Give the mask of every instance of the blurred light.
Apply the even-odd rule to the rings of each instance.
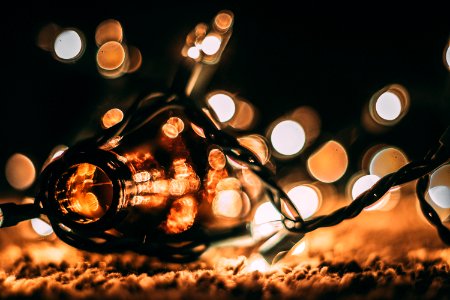
[[[84,50],[84,42],[82,36],[75,30],[71,29],[69,30],[65,30],[60,33],[56,38],[54,42],[54,52],[57,58],[63,61],[74,61],[79,58],[82,54]]]
[[[9,184],[14,188],[18,190],[24,190],[31,186],[34,182],[36,173],[35,168],[32,162],[29,158],[22,154],[16,153],[11,156],[8,160],[6,164],[5,171],[6,178]]]
[[[255,124],[256,114],[254,106],[248,102],[244,100],[235,100],[236,112],[234,116],[228,124],[232,127],[239,130],[247,130],[251,128]]]
[[[212,209],[215,215],[220,216],[231,218],[235,218],[239,216],[243,209],[243,203],[240,191],[234,190],[224,190],[218,192],[213,200],[212,205]]]
[[[212,55],[216,54],[219,50],[221,46],[221,40],[220,36],[211,34],[206,36],[203,40],[201,44],[201,50],[207,55]]]
[[[228,178],[224,178],[219,181],[216,186],[216,191],[233,190],[239,190],[241,189],[241,185],[240,181],[236,178],[232,177],[226,177]]]
[[[178,234],[185,231],[190,228],[193,224],[196,216],[197,215],[198,205],[196,201],[193,197],[188,195],[177,199],[173,202],[166,221],[163,224],[163,229],[169,234]]]
[[[244,272],[248,272],[249,273],[256,271],[258,271],[263,273],[269,271],[270,267],[269,263],[265,260],[263,256],[259,254],[252,254],[248,259],[246,269],[245,267]]]
[[[195,46],[193,46],[189,48],[187,52],[187,56],[188,56],[193,59],[195,59],[199,58],[200,54],[200,50]]]
[[[444,52],[443,56],[444,64],[450,72],[450,40],[449,40],[445,48],[444,47]]]
[[[303,253],[306,249],[307,244],[305,240],[302,240],[295,245],[290,252],[290,255],[299,255]]]
[[[105,113],[102,118],[102,124],[105,129],[109,128],[119,123],[123,120],[124,115],[122,111],[123,110],[121,110],[117,108],[112,108]]]
[[[193,123],[191,123],[191,127],[194,132],[199,136],[203,138],[207,138],[206,137],[202,128],[198,126]]]
[[[176,138],[178,135],[178,131],[176,127],[174,125],[166,123],[166,124],[163,125],[162,128],[163,133],[168,137],[172,139]]]
[[[230,120],[234,115],[236,110],[235,103],[232,98],[228,95],[222,93],[218,93],[211,96],[207,99],[208,105],[212,108],[220,122],[226,122]]]
[[[179,134],[184,130],[184,123],[180,118],[176,117],[172,117],[168,119],[166,123],[174,126]]]
[[[40,31],[38,35],[37,42],[38,47],[46,51],[53,51],[54,49],[54,45],[56,38],[61,31],[61,28],[57,25],[53,23],[50,23],[43,27]]]
[[[270,158],[269,148],[268,147],[265,139],[261,136],[256,134],[251,134],[253,135],[244,136],[237,138],[238,141],[240,145],[246,148],[255,154],[256,156],[262,164],[266,164]]]
[[[405,154],[399,149],[393,147],[389,147],[381,150],[376,153],[373,157],[370,162],[369,168],[370,174],[375,175],[379,177],[383,177],[388,174],[395,172],[408,163],[408,160]]]
[[[281,215],[280,213],[271,202],[265,202],[260,205],[257,208],[254,215],[251,230],[252,228],[252,237],[257,240],[268,237],[284,226],[281,223]]]
[[[290,120],[286,120],[278,123],[272,130],[270,138],[273,148],[280,154],[288,156],[297,154],[301,151],[305,143],[305,134],[304,130],[300,124],[294,121]]]
[[[123,45],[118,42],[114,41],[110,41],[102,45],[99,49],[97,53],[97,63],[99,67],[105,70],[115,70],[119,68],[123,63],[125,59],[125,51]]]
[[[212,168],[216,170],[220,170],[224,168],[226,164],[226,158],[222,151],[218,149],[212,149],[209,153],[208,158],[208,162],[211,167]]]
[[[321,196],[319,190],[307,185],[300,185],[296,186],[289,190],[287,194],[288,196],[294,204],[303,219],[307,219],[313,215],[319,209]]]
[[[225,31],[229,30],[233,22],[233,14],[229,11],[223,11],[216,15],[216,16],[214,20],[214,26],[216,30],[224,32]]]
[[[365,175],[357,179],[354,184],[351,191],[352,197],[353,200],[357,198],[357,197],[371,188],[371,187],[381,178],[375,175]]]
[[[341,178],[345,173],[347,169],[348,163],[348,157],[345,148],[341,144],[333,140],[326,143],[310,156],[307,161],[307,167],[310,174],[317,179],[323,182],[328,183],[334,182]]]
[[[101,47],[100,46],[107,42],[114,41],[120,43],[122,42],[123,36],[123,30],[121,25],[119,21],[113,19],[109,19],[104,21],[99,24],[96,30],[95,35],[95,39],[97,46]]]
[[[128,49],[128,61],[129,65],[128,66],[127,73],[132,73],[136,71],[141,67],[142,63],[142,55],[140,51],[137,47],[131,46]]]
[[[35,219],[31,219],[31,225],[34,231],[39,235],[44,237],[47,236],[51,235],[53,232],[53,228],[47,223],[39,218],[33,218]]]
[[[372,97],[369,103],[369,113],[373,120],[380,125],[390,126],[395,124],[403,118],[409,107],[409,95],[407,91],[403,86],[397,84],[393,84],[383,88],[375,93]],[[374,126],[368,123],[367,126]]]
[[[439,168],[431,174],[429,190],[428,192],[431,199],[437,205],[442,208],[450,208],[450,165],[448,164]]]
[[[303,106],[298,108],[293,111],[289,118],[297,122],[301,125],[304,130],[305,134],[305,146],[309,146],[312,142],[313,143],[320,133],[321,121],[319,115],[316,110],[311,107],[307,106]]]
[[[385,120],[391,121],[396,119],[400,115],[402,107],[401,106],[401,102],[398,96],[391,92],[385,92],[381,95],[380,95],[376,102],[375,108],[379,116]]]

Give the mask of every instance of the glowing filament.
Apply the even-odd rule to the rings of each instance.
[[[448,164],[441,167],[434,172],[431,176],[430,180],[429,195],[432,201],[442,208],[450,208],[450,165]]]
[[[213,169],[218,170],[220,170],[224,168],[226,164],[226,158],[222,151],[221,151],[218,149],[213,149],[209,152],[208,159],[209,164]]]
[[[233,15],[229,12],[224,12],[221,12],[217,15],[216,16],[214,20],[214,25],[218,30],[223,31],[227,31],[231,26],[233,22]]]
[[[241,184],[239,180],[233,177],[227,177],[229,178],[225,178],[219,181],[216,187],[216,191],[221,192],[219,191],[230,190],[240,190],[241,188]]]
[[[99,24],[96,30],[95,35],[95,39],[97,46],[100,46],[107,42],[112,41],[113,41],[121,43],[123,38],[123,30],[121,25],[118,21],[113,19],[109,19],[104,21]]]
[[[166,221],[161,225],[164,231],[169,234],[177,234],[185,231],[191,227],[194,223],[197,212],[197,203],[192,196],[185,196],[174,201],[172,205],[168,215]]]

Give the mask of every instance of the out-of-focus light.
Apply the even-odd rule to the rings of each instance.
[[[431,199],[437,205],[442,208],[450,208],[450,165],[448,164],[443,166],[438,169],[431,175],[430,182],[429,190],[428,192]]]
[[[239,144],[254,153],[262,164],[266,164],[270,158],[270,156],[269,147],[268,147],[265,139],[261,136],[256,134],[251,134],[253,135],[244,136],[237,138]]]
[[[128,49],[128,61],[129,65],[128,66],[127,73],[132,73],[136,71],[141,67],[142,63],[142,55],[140,51],[137,47],[131,46]]]
[[[403,118],[408,110],[409,106],[409,95],[407,91],[403,86],[397,84],[393,84],[383,88],[375,93],[372,97],[369,103],[369,111],[370,115],[374,121],[380,125],[391,126],[395,124]],[[368,123],[367,125],[373,126]]]
[[[51,226],[47,223],[39,218],[33,218],[35,219],[31,219],[31,225],[34,231],[39,235],[44,237],[47,236],[51,235],[53,232],[53,230]]]
[[[38,47],[46,51],[53,51],[54,49],[54,43],[56,38],[61,31],[61,28],[57,25],[53,23],[50,23],[43,27],[40,31],[38,35],[37,42]]]
[[[256,122],[256,110],[252,104],[244,100],[239,100],[235,99],[236,112],[233,118],[229,121],[228,125],[235,129],[242,130],[247,130],[253,127]]]
[[[109,41],[102,45],[99,49],[97,53],[97,63],[99,67],[105,70],[114,70],[119,68],[123,63],[125,59],[125,51],[123,46],[119,42],[113,41]]]
[[[375,175],[365,175],[357,179],[354,184],[351,191],[352,197],[353,200],[357,198],[360,195],[371,188],[371,187],[381,178]]]
[[[255,212],[252,224],[252,237],[256,240],[263,238],[268,237],[284,226],[281,223],[281,216],[277,209],[273,205],[271,202],[265,202],[258,206]]]
[[[195,46],[193,46],[189,48],[187,52],[187,56],[188,56],[193,59],[195,59],[199,58],[200,54],[200,50]]]
[[[60,33],[56,38],[54,42],[54,52],[57,58],[63,61],[74,61],[79,58],[80,58],[83,52],[85,47],[83,39],[81,35],[76,30],[71,29],[65,30]]]
[[[162,130],[164,134],[168,137],[172,139],[176,138],[184,129],[184,123],[180,118],[176,117],[172,117],[167,120],[167,122],[162,126]]]
[[[228,31],[231,26],[233,22],[233,14],[229,11],[223,11],[216,15],[216,16],[214,20],[214,25],[215,29],[219,31],[224,32]]]
[[[5,171],[6,178],[9,184],[14,188],[18,190],[24,190],[31,186],[35,179],[36,171],[34,166],[32,162],[29,158],[22,154],[16,153],[11,156],[8,160],[6,164]]]
[[[97,28],[95,34],[95,39],[97,46],[100,46],[107,42],[112,41],[118,42],[121,43],[123,38],[123,30],[121,25],[119,21],[113,19],[109,19],[100,23]]]
[[[211,34],[206,36],[203,40],[201,44],[201,50],[207,55],[212,55],[216,54],[219,50],[221,46],[221,41],[222,43],[220,36]]]
[[[177,129],[179,135],[184,129],[184,123],[180,118],[176,117],[172,117],[168,119],[166,123],[172,125]]]
[[[243,203],[240,191],[234,190],[222,190],[224,191],[219,191],[213,200],[212,205],[212,209],[215,215],[225,217],[231,218],[235,218],[239,216],[243,209]]]
[[[315,178],[323,182],[328,183],[334,182],[341,178],[345,173],[347,169],[348,163],[348,158],[347,153],[345,149],[341,144],[333,140],[326,143],[318,150],[309,157],[307,161],[307,167],[310,174]]]
[[[294,204],[299,212],[302,218],[306,219],[312,216],[319,209],[321,196],[319,191],[311,186],[305,185],[296,186],[289,190],[287,194]]]
[[[401,106],[401,102],[398,96],[391,92],[385,92],[380,95],[375,104],[376,111],[379,116],[385,120],[391,121],[396,119],[400,115],[402,107]]]
[[[444,49],[444,50],[443,56],[444,64],[450,72],[450,39]]]
[[[199,136],[203,138],[207,138],[206,137],[202,128],[198,126],[193,123],[191,123],[191,127],[194,132]]]
[[[226,122],[230,120],[234,115],[236,110],[235,102],[233,100],[229,95],[221,93],[216,93],[218,94],[214,94],[207,99],[208,104],[212,108],[220,122]]]
[[[294,110],[289,116],[289,118],[297,122],[301,125],[304,130],[305,134],[305,147],[306,147],[313,143],[320,133],[321,123],[320,117],[316,110],[311,107],[307,106],[303,106]]]
[[[225,167],[226,163],[226,158],[222,151],[218,149],[212,149],[209,153],[208,158],[208,162],[211,167],[212,168],[216,170],[221,170]]]
[[[375,175],[379,177],[382,177],[386,175],[396,171],[408,163],[408,160],[405,154],[399,149],[393,147],[389,147],[381,150],[376,153],[372,158],[369,167],[370,174]]]
[[[282,155],[289,156],[299,153],[302,149],[305,143],[305,134],[304,130],[300,124],[294,121],[290,120],[286,120],[278,123],[273,129],[271,133],[270,138],[272,145],[276,152]]]
[[[269,263],[265,260],[263,256],[259,254],[253,254],[248,258],[247,265],[244,270],[244,272],[250,273],[256,271],[258,271],[262,273],[269,271],[270,267]]]
[[[301,240],[303,241],[298,242],[292,249],[290,253],[290,255],[300,255],[306,250],[307,242],[305,240]]]
[[[102,124],[104,128],[109,128],[119,123],[123,120],[124,115],[122,111],[123,110],[121,110],[117,108],[114,108],[109,110],[103,115],[102,120]]]

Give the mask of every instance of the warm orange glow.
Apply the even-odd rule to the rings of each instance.
[[[209,152],[208,159],[209,164],[213,169],[218,170],[220,170],[224,168],[226,164],[226,158],[222,151],[218,149],[213,149]]]
[[[132,73],[136,71],[141,67],[142,63],[142,55],[140,51],[137,47],[131,46],[128,49],[128,61],[129,65],[128,66],[127,73]]]
[[[99,49],[97,53],[97,63],[99,67],[105,70],[115,70],[119,68],[124,62],[125,58],[125,51],[123,46],[119,42],[113,41],[109,41],[102,45]]]
[[[114,108],[109,110],[103,115],[102,120],[102,124],[104,128],[109,128],[119,123],[123,120],[124,115],[122,111],[123,110],[121,110],[117,108]]]
[[[241,184],[239,180],[233,177],[228,177],[219,181],[216,187],[216,191],[233,190],[240,190],[241,188]]]
[[[205,189],[207,193],[207,200],[210,204],[211,203],[216,194],[216,188],[219,181],[228,176],[228,172],[224,169],[218,170],[210,169],[207,174],[206,180],[206,184]]]
[[[270,157],[269,148],[268,148],[266,140],[261,136],[256,134],[252,134],[252,135],[245,136],[237,138],[238,141],[240,145],[246,148],[255,154],[256,156],[262,164],[266,164],[268,161]]]
[[[58,35],[61,31],[61,28],[57,25],[53,23],[50,23],[45,26],[40,30],[38,35],[37,42],[38,47],[46,51],[52,51],[53,49],[55,40]]]
[[[5,167],[5,175],[8,182],[12,187],[18,190],[24,190],[30,187],[33,183],[35,179],[36,173],[35,167],[32,162],[29,158],[22,154],[16,153],[11,156],[8,160]]]
[[[176,117],[172,117],[167,120],[167,124],[171,124],[171,125],[175,126],[179,134],[180,133],[184,130],[184,123],[180,118]]]
[[[176,127],[174,125],[166,123],[162,126],[162,130],[165,135],[170,138],[173,139],[178,137],[178,131]]]
[[[199,136],[203,138],[207,138],[206,137],[202,128],[198,126],[193,123],[191,123],[191,127],[194,132]]]
[[[433,172],[430,178],[430,184],[428,193],[432,201],[437,205],[442,208],[446,208],[446,209],[450,208],[450,163],[442,166]]]
[[[254,106],[250,103],[244,100],[239,100],[235,99],[236,112],[232,119],[229,121],[228,125],[236,129],[241,130],[249,130],[255,125],[256,121],[256,112]]]
[[[224,12],[221,12],[217,15],[216,16],[214,20],[214,25],[217,30],[222,31],[228,31],[228,30],[231,26],[233,22],[233,15],[231,12],[227,11],[222,11]]]
[[[123,36],[123,30],[121,25],[119,21],[113,19],[109,19],[100,23],[96,29],[95,35],[95,39],[97,46],[101,46],[107,42],[114,41],[120,43],[122,42]]]
[[[234,218],[238,217],[241,213],[243,209],[243,201],[242,196],[240,191],[234,190],[223,190],[218,192],[213,200],[212,205],[212,209],[215,215],[218,216],[226,217],[230,218]]]
[[[200,57],[200,50],[195,46],[191,46],[193,47],[188,48],[187,52],[187,56],[188,56],[193,59],[196,59]]]
[[[443,56],[443,60],[444,64],[449,71],[450,71],[450,39],[444,49]]]
[[[345,148],[341,144],[333,140],[326,143],[318,150],[309,157],[307,161],[307,165],[309,173],[314,177],[319,180],[323,182],[328,183],[334,182],[341,178],[346,171],[348,164],[348,157]]]
[[[166,233],[171,234],[178,234],[185,231],[191,227],[194,223],[197,212],[198,206],[196,200],[191,196],[185,196],[174,201],[172,205],[166,220],[161,226]]]
[[[408,160],[406,156],[400,149],[392,147],[388,147],[379,151],[372,157],[369,168],[370,174],[375,175],[379,177],[382,177],[386,175],[396,171],[408,163]]]
[[[183,195],[188,191],[189,187],[189,181],[186,179],[172,179],[171,181],[170,179],[169,192],[172,196],[179,196]]]
[[[263,192],[263,184],[261,180],[255,173],[248,169],[242,169],[241,172],[241,176],[242,184],[244,188],[252,199],[257,199],[259,195]]]

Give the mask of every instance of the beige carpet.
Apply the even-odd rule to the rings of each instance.
[[[331,228],[317,230],[306,237],[307,245],[305,251],[297,257],[292,257],[265,273],[246,271],[248,249],[213,249],[207,252],[200,261],[185,265],[165,264],[149,258],[128,253],[121,255],[100,255],[81,252],[63,244],[54,238],[38,239],[31,229],[29,223],[22,223],[19,227],[0,230],[0,298],[16,299],[29,297],[44,299],[97,298],[110,299],[122,298],[129,299],[289,299],[297,298],[316,299],[357,299],[361,298],[378,299],[450,299],[450,249],[441,243],[432,227],[427,224],[417,211],[413,196],[402,198],[399,205],[389,212],[365,212],[358,217]]]

